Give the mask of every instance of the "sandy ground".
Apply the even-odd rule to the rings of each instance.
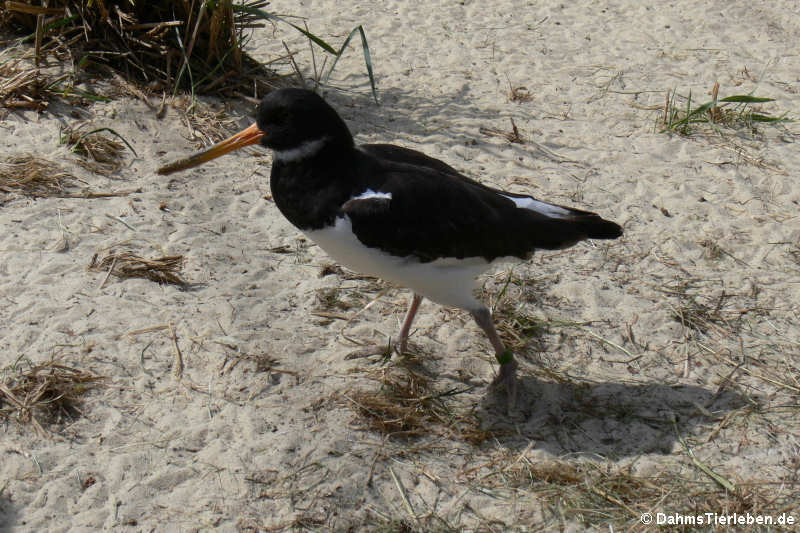
[[[341,112],[359,142],[390,142],[424,151],[487,183],[599,213],[624,225],[625,237],[615,242],[589,242],[492,273],[482,281],[483,292],[522,361],[519,408],[511,413],[486,388],[495,371],[488,343],[466,313],[424,302],[412,341],[417,360],[385,362],[380,356],[355,357],[395,336],[407,304],[407,291],[329,267],[330,260],[281,217],[269,196],[270,156],[252,150],[167,179],[154,174],[157,167],[202,145],[176,108],[161,119],[140,100],[121,98],[77,110],[58,104],[48,113],[10,112],[0,124],[3,154],[35,153],[63,165],[97,191],[138,189],[128,196],[102,199],[38,198],[0,192],[0,362],[5,374],[50,359],[107,377],[74,412],[43,421],[47,438],[12,417],[3,424],[0,445],[0,528],[11,531],[265,531],[596,530],[667,529],[640,525],[640,512],[793,513],[799,520],[800,264],[798,123],[680,136],[659,132],[668,88],[703,102],[716,81],[722,96],[751,93],[776,99],[761,111],[800,117],[800,10],[796,2],[605,2],[591,8],[565,2],[291,2],[272,1],[274,12],[306,16],[311,30],[338,45],[358,23],[367,29],[382,105],[373,103],[358,46],[338,64],[325,97]],[[78,117],[119,131],[139,153],[109,178],[85,170],[58,140],[59,129]],[[413,376],[441,399],[417,398],[424,421],[413,436],[387,435],[359,405],[392,395],[392,376]],[[182,253],[187,288],[88,272],[91,256],[114,249],[150,257]],[[307,42],[286,25],[256,31],[253,55],[265,61],[283,53],[282,39],[295,51],[306,76],[312,75]],[[233,128],[250,124],[252,104],[227,107]],[[171,324],[183,359],[183,375],[177,380]],[[510,132],[512,119],[524,142],[512,143],[491,131]],[[521,87],[531,98],[511,99],[509,89]],[[713,474],[736,487],[726,492]]]

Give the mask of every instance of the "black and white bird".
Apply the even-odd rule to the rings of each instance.
[[[157,170],[162,175],[196,166],[244,146],[259,144],[274,151],[270,182],[273,199],[279,210],[296,227],[342,265],[361,273],[376,276],[413,290],[413,296],[395,346],[405,352],[412,323],[423,297],[443,305],[466,309],[489,338],[500,366],[494,384],[506,384],[511,402],[516,392],[516,361],[495,330],[489,308],[474,297],[475,278],[496,263],[512,259],[528,259],[536,249],[563,249],[585,239],[615,239],[623,234],[620,226],[593,213],[544,202],[532,197],[489,187],[466,177],[447,164],[414,150],[387,144],[356,145],[347,126],[334,109],[314,92],[298,89],[279,89],[267,95],[259,105],[256,123],[217,145]]]

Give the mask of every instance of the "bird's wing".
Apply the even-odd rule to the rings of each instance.
[[[441,258],[483,258],[489,261],[510,256],[525,258],[536,248],[556,249],[565,247],[589,236],[585,225],[577,221],[588,217],[604,222],[598,215],[552,205],[521,195],[512,195],[486,187],[457,173],[452,167],[414,151],[417,161],[410,160],[407,153],[398,159],[388,158],[383,150],[381,167],[382,184],[375,190],[370,189],[345,203],[340,210],[350,218],[354,233],[363,244],[380,249],[397,256],[413,256],[423,261],[430,261]],[[516,200],[521,198],[534,202],[533,208],[520,207]]]
[[[461,178],[468,179],[460,174],[457,170],[440,160],[436,159],[416,150],[389,144],[365,144],[358,147],[364,152],[383,160],[393,161],[398,163],[409,164],[421,167],[425,167],[438,172]]]
[[[551,217],[574,218],[582,216],[597,217],[594,213],[564,206],[540,201],[528,195],[510,192],[491,187],[471,179],[460,173],[454,168],[440,160],[436,159],[416,150],[389,144],[366,144],[359,147],[362,151],[382,159],[429,169],[486,191],[495,193],[513,201],[518,205],[525,205],[529,209],[536,211]],[[597,235],[589,238],[610,238]]]

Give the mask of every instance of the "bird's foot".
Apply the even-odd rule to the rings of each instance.
[[[408,337],[399,337],[396,342],[392,344],[390,343],[391,347],[395,353],[399,356],[403,356],[408,354],[408,347],[409,349],[408,341]]]
[[[496,357],[500,364],[498,374],[491,384],[491,388],[495,390],[505,386],[507,394],[509,412],[514,409],[516,402],[518,380],[517,382],[516,371],[518,367],[518,363],[514,360],[511,351],[507,349],[500,355]]]

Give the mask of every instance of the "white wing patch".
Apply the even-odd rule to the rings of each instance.
[[[514,202],[518,208],[528,209],[545,215],[552,218],[569,218],[571,214],[570,210],[544,202],[539,201],[529,197],[522,197],[522,198],[503,195]]]
[[[376,192],[368,188],[368,189],[359,195],[352,198],[352,200],[357,200],[373,198],[379,198],[391,200],[392,196],[391,192],[387,193],[383,192]]]
[[[303,143],[298,147],[286,150],[274,150],[273,161],[289,162],[293,162],[305,159],[314,155],[324,146],[328,139],[326,136],[322,138],[309,141]]]

